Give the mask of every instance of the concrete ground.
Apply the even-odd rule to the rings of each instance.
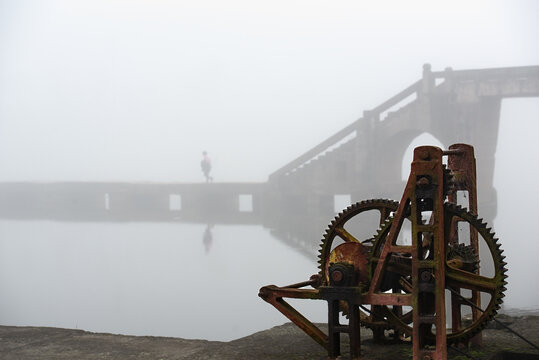
[[[255,359],[259,360],[304,359],[327,359],[326,351],[292,324],[289,323],[229,342],[222,342],[160,337],[146,337],[117,335],[56,328],[0,326],[0,359],[12,360],[51,359],[163,359],[179,359],[202,360],[210,359],[231,360]],[[499,351],[534,354],[539,358],[539,352],[512,334],[492,323],[483,333],[484,345],[476,349],[462,349],[467,355],[448,349],[448,359],[454,360],[477,359],[490,359]],[[412,359],[412,350],[410,344],[395,344],[379,345],[373,344],[370,331],[364,330],[362,334],[362,358],[366,360]],[[500,319],[534,343],[539,345],[539,315],[512,316],[501,315]],[[496,359],[528,359],[523,355],[509,358],[507,355]],[[346,354],[346,344],[343,344],[343,360],[348,358]]]

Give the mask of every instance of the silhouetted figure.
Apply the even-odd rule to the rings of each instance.
[[[213,180],[214,179],[210,176],[211,166],[211,161],[206,151],[203,151],[202,156],[203,154],[203,157],[201,161],[201,168],[206,179],[206,182],[212,182]]]
[[[214,225],[207,224],[207,226],[204,232],[203,237],[203,242],[205,249],[206,254],[209,253],[210,250],[212,246],[213,240],[213,236],[211,230],[211,229],[213,226]]]

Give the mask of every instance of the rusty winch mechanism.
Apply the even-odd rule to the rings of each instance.
[[[506,263],[499,244],[492,231],[477,215],[475,160],[473,147],[465,144],[454,144],[446,152],[434,146],[422,146],[415,149],[410,175],[400,203],[383,199],[361,201],[346,208],[331,222],[321,242],[318,273],[305,282],[283,287],[272,285],[261,287],[259,296],[270,303],[327,350],[330,360],[340,356],[340,333],[348,333],[350,340],[350,359],[360,359],[360,324],[373,330],[374,341],[385,340],[386,335],[403,341],[413,339],[413,359],[446,360],[447,346],[470,342],[481,343],[481,329],[496,313],[502,303],[506,282]],[[323,332],[288,303],[283,298],[320,299],[328,301],[328,334]],[[356,235],[357,219],[366,215],[376,218],[377,231],[372,229],[373,236],[366,239]],[[467,210],[456,203],[464,196],[468,199]],[[481,273],[479,263],[479,250],[481,250]],[[443,156],[447,156],[447,165],[443,164]],[[347,322],[340,314],[347,316]]]

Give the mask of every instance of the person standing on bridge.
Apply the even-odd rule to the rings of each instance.
[[[203,157],[201,161],[201,168],[204,175],[206,179],[206,182],[212,182],[214,178],[210,176],[211,166],[211,161],[206,151],[203,151],[202,155]]]

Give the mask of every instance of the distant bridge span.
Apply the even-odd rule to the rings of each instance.
[[[404,184],[401,179],[401,164],[406,149],[417,136],[426,132],[432,134],[446,147],[455,143],[469,143],[475,147],[478,169],[479,208],[486,219],[492,220],[496,213],[496,192],[493,186],[494,160],[498,136],[501,102],[503,98],[539,97],[539,66],[531,66],[455,71],[449,68],[444,71],[432,72],[429,64],[423,66],[422,78],[370,111],[365,111],[362,117],[270,175],[270,182],[276,194],[282,197],[275,205],[291,196],[298,198],[317,195],[329,214],[327,196],[333,194],[350,194],[353,201],[376,197],[400,199]],[[316,199],[310,199],[309,204],[316,204]]]
[[[475,146],[478,163],[479,208],[486,219],[492,220],[496,212],[496,192],[493,186],[494,160],[497,143],[501,100],[506,98],[539,96],[539,66],[532,66],[486,69],[432,72],[429,65],[424,65],[422,78],[373,109],[365,112],[362,117],[270,175],[267,183],[207,183],[190,184],[168,183],[88,183],[81,182],[47,183],[0,183],[0,217],[51,218],[68,220],[129,221],[133,220],[162,221],[184,221],[208,223],[261,223],[289,235],[301,229],[312,229],[317,238],[334,213],[334,194],[349,194],[352,201],[377,197],[399,199],[404,186],[401,177],[401,162],[406,149],[414,138],[425,132],[437,137],[446,147],[454,143],[469,143]],[[247,210],[241,208],[241,194],[249,204]]]
[[[262,199],[265,187],[264,183],[133,183],[107,182],[65,182],[43,183],[0,183],[0,217],[9,218],[34,218],[73,221],[89,220],[94,221],[171,221],[205,223],[209,224],[220,223],[234,223],[239,224],[260,223],[262,218]],[[245,203],[242,209],[241,200]]]

